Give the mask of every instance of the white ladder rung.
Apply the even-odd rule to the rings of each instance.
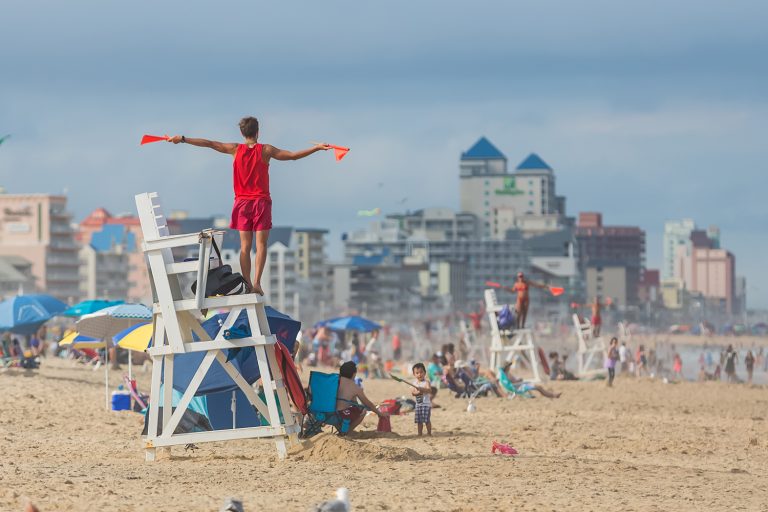
[[[190,311],[200,309],[213,309],[227,307],[251,305],[252,304],[263,307],[266,303],[264,297],[252,293],[250,294],[243,294],[237,295],[208,297],[203,300],[201,305],[198,305],[196,299],[184,299],[174,301],[174,307],[176,311]],[[158,303],[153,304],[153,312],[158,314],[162,312]]]

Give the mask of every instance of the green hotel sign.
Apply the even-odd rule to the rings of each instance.
[[[515,179],[514,177],[505,177],[504,180],[502,189],[496,189],[495,192],[496,195],[520,195],[524,192],[516,188]]]

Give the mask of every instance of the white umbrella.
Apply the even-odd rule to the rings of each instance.
[[[141,304],[122,304],[112,306],[81,317],[76,324],[77,331],[84,336],[90,336],[98,339],[109,340],[116,334],[123,330],[136,324],[145,322],[152,319],[152,311],[147,307]],[[106,351],[105,378],[106,408],[109,409],[109,346]],[[129,354],[129,378],[132,378],[131,359]]]

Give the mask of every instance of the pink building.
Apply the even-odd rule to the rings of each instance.
[[[64,196],[45,194],[0,194],[0,255],[21,257],[30,262],[36,289],[41,292],[50,294],[65,302],[74,303],[80,299],[78,247],[74,238],[74,231],[71,226],[71,215],[66,209],[68,199]]]
[[[681,246],[677,248],[675,256],[675,277],[681,279],[688,292],[699,294],[708,299],[715,299],[723,302],[725,314],[732,314],[734,305],[735,267],[735,258],[733,254],[724,249],[693,245],[692,247]]]

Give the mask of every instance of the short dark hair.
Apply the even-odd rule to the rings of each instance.
[[[415,364],[414,364],[412,368],[412,372],[414,372],[418,369],[420,369],[426,373],[426,369],[424,364],[420,362]]]
[[[245,117],[240,120],[239,125],[241,133],[245,138],[254,139],[258,136],[259,130],[259,123],[256,117]]]
[[[357,371],[356,364],[352,361],[348,361],[343,363],[340,368],[339,373],[341,377],[345,377],[351,379],[353,378]]]

